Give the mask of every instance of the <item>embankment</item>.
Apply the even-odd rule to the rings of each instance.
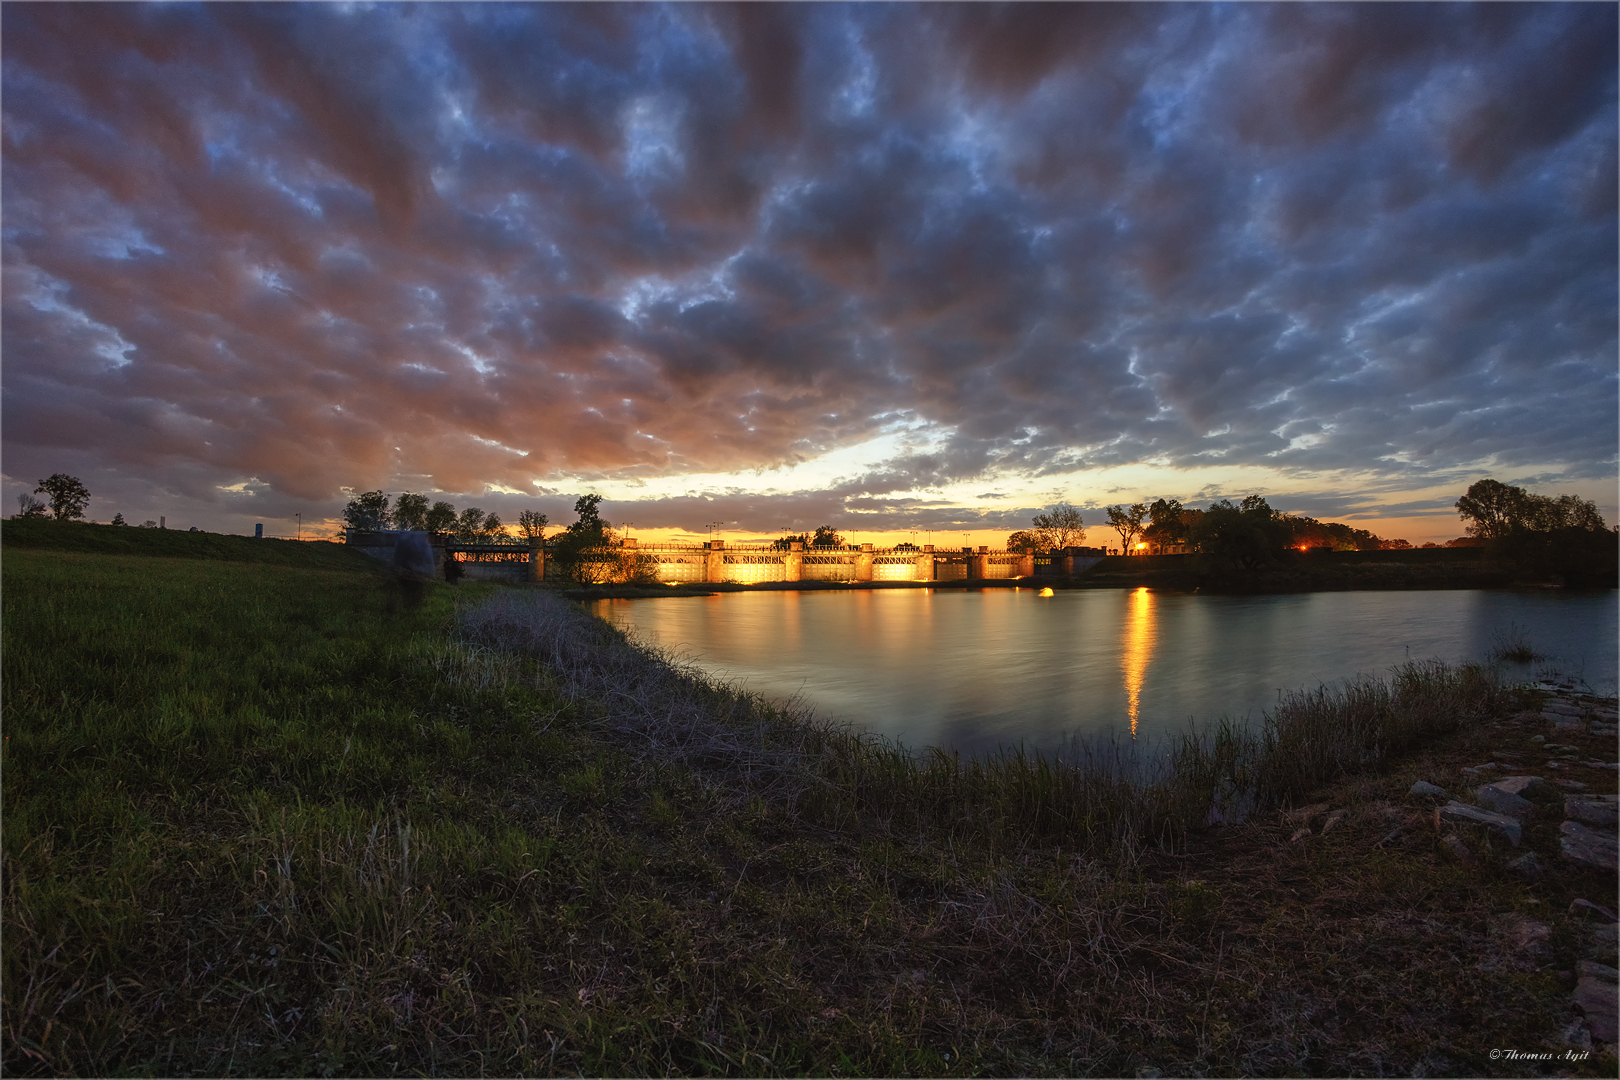
[[[340,543],[252,537],[204,532],[56,521],[49,519],[16,519],[0,522],[0,542],[6,550],[25,550],[92,555],[113,555],[192,559],[320,569],[378,571],[382,564],[357,550]]]

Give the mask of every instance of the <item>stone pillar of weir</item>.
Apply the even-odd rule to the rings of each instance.
[[[1017,565],[1017,576],[1022,577],[1032,577],[1034,574],[1034,567],[1035,557],[1032,552],[1026,551],[1020,555]]]
[[[975,551],[970,553],[968,575],[969,579],[984,579],[988,577],[987,567],[988,561],[988,546],[981,546]]]
[[[789,549],[784,558],[784,580],[794,582],[801,581],[803,553],[803,541],[789,541]]]
[[[1054,563],[1060,564],[1061,572],[1064,576],[1073,576],[1075,551],[1072,546],[1054,553]]]
[[[872,543],[862,543],[859,552],[854,558],[853,577],[855,581],[873,581],[874,551]]]
[[[538,538],[530,538],[528,542],[529,554],[528,578],[531,582],[539,583],[544,581],[545,573],[545,554],[542,540]]]
[[[935,579],[934,555],[934,546],[930,544],[923,547],[922,554],[917,557],[915,563],[914,580],[930,581]]]
[[[726,543],[722,540],[713,540],[705,544],[705,573],[704,582],[709,583],[717,583],[725,580],[724,548]]]

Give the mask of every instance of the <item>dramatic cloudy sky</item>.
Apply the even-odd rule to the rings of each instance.
[[[79,475],[95,495],[89,514],[238,531],[334,518],[348,490],[412,490],[505,513],[531,505],[565,521],[579,492],[601,491],[609,519],[655,528],[759,535],[829,521],[858,536],[973,529],[985,543],[1061,497],[1099,524],[1107,502],[1267,493],[1275,506],[1420,539],[1458,535],[1455,495],[1482,475],[1593,498],[1615,518],[1617,440],[1616,5],[611,5],[4,5],[3,9],[3,470],[7,503],[53,471]]]

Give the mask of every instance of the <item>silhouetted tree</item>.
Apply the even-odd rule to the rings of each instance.
[[[46,494],[52,514],[57,520],[72,520],[81,518],[92,495],[77,478],[66,474],[55,474],[40,482],[34,494]]]
[[[1282,546],[1304,550],[1314,548],[1342,551],[1379,550],[1396,542],[1387,542],[1368,530],[1355,528],[1342,522],[1324,522],[1302,515],[1277,514],[1274,520],[1283,533]]]
[[[347,526],[360,531],[375,531],[390,528],[391,516],[389,510],[389,497],[380,490],[364,493],[352,499],[347,503],[343,512],[343,517]]]
[[[582,496],[577,500],[574,508],[578,519],[567,527],[567,532],[571,535],[580,536],[599,537],[606,533],[610,525],[600,518],[599,507],[603,497],[595,493]]]
[[[465,543],[477,542],[484,527],[486,515],[482,508],[470,507],[462,511],[457,519],[454,528],[456,538]]]
[[[429,510],[427,497],[407,492],[400,495],[395,502],[392,516],[394,528],[402,530],[426,530]]]
[[[552,555],[567,578],[583,585],[606,583],[632,583],[649,584],[655,582],[658,564],[655,558],[626,547],[623,541],[612,533],[610,524],[599,516],[600,495],[592,494],[580,497],[575,504],[577,520],[553,538],[550,544]]]
[[[1133,541],[1142,533],[1144,521],[1148,518],[1149,509],[1146,504],[1139,503],[1128,506],[1110,506],[1105,509],[1110,525],[1121,537],[1121,554],[1129,554]]]
[[[1499,540],[1523,521],[1527,493],[1521,488],[1503,484],[1493,479],[1485,479],[1472,484],[1454,505],[1466,523],[1465,532],[1486,541]]]
[[[1149,524],[1141,530],[1143,537],[1150,542],[1159,545],[1181,544],[1186,542],[1187,527],[1184,508],[1178,500],[1159,498],[1148,509]]]
[[[1045,512],[1037,514],[1032,518],[1033,530],[1040,546],[1046,550],[1056,550],[1079,544],[1084,538],[1084,521],[1078,509],[1065,501],[1050,505]]]
[[[808,546],[815,547],[838,547],[843,545],[845,540],[844,536],[836,531],[829,525],[822,525],[817,527]]]
[[[29,493],[22,493],[18,495],[19,511],[13,516],[17,519],[44,518],[48,516],[48,509],[46,504]]]
[[[1020,530],[1009,534],[1005,543],[1005,548],[1009,551],[1034,552],[1041,549],[1041,540],[1037,533],[1025,530]]]
[[[1532,493],[1488,478],[1472,484],[1455,505],[1472,537],[1524,571],[1543,577],[1561,579],[1570,584],[1610,584],[1616,579],[1619,550],[1616,531],[1610,529],[1594,502],[1571,495],[1552,497]]]
[[[455,508],[448,501],[438,501],[425,513],[422,526],[431,533],[447,533],[454,530],[457,519]]]
[[[1251,572],[1275,563],[1287,538],[1287,529],[1279,525],[1276,514],[1262,496],[1251,495],[1235,506],[1227,499],[1210,506],[1190,529],[1189,541],[1201,552],[1219,562]]]
[[[535,511],[531,509],[526,509],[519,514],[518,525],[524,536],[529,539],[543,539],[548,521],[547,515]]]
[[[620,568],[608,523],[600,518],[599,507],[602,497],[593,493],[577,498],[574,509],[578,518],[551,541],[552,556],[567,578],[580,584],[587,585],[613,580]]]

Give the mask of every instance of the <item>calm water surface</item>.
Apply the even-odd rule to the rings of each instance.
[[[1068,736],[1123,735],[1151,738],[1226,716],[1255,718],[1285,690],[1310,688],[1364,674],[1382,675],[1406,659],[1483,660],[1503,632],[1515,627],[1546,660],[1512,670],[1519,679],[1555,669],[1605,694],[1615,693],[1620,609],[1615,591],[1573,594],[1543,590],[1343,592],[1258,596],[1214,596],[1141,590],[1071,590],[1042,598],[1032,589],[730,593],[710,597],[598,602],[596,613],[722,677],[776,697],[802,696],[824,718],[845,720],[912,747],[935,745],[973,752],[1015,743],[1051,749]]]

